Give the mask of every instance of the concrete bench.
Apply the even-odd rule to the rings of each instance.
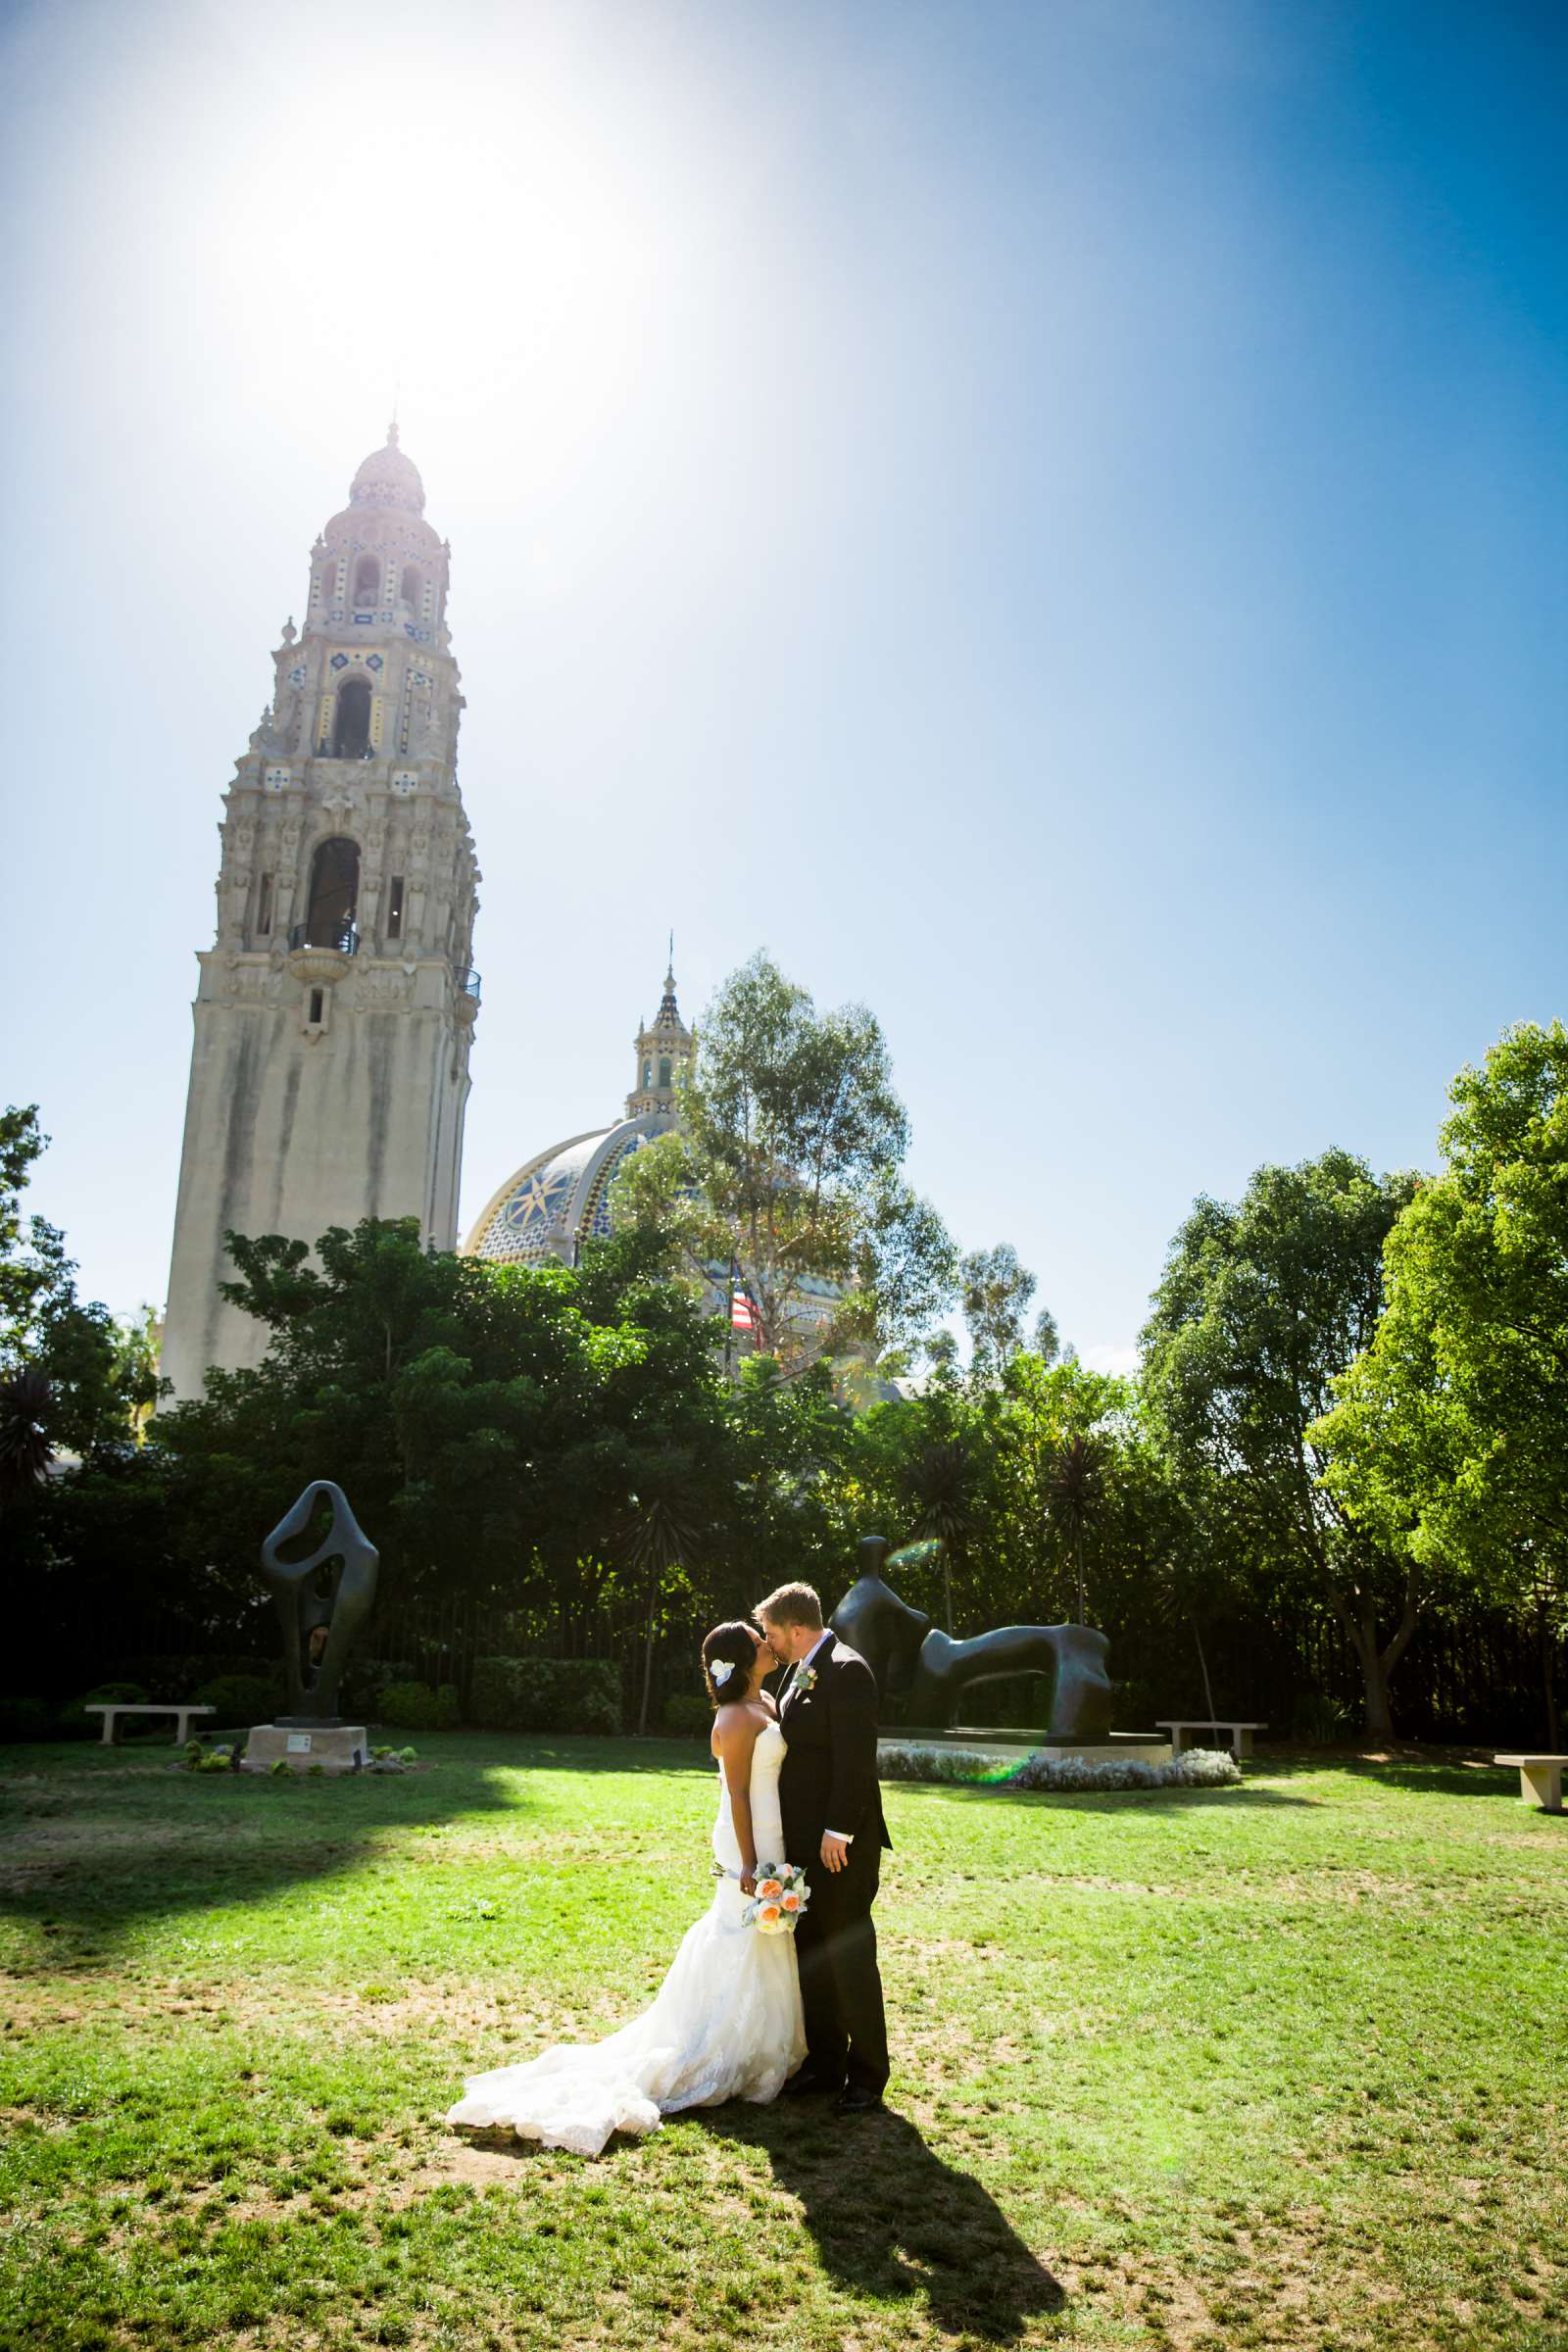
[[[1236,1719],[1197,1720],[1173,1720],[1157,1719],[1155,1728],[1169,1732],[1173,1755],[1180,1755],[1191,1742],[1188,1735],[1199,1732],[1228,1734],[1227,1744],[1239,1760],[1252,1754],[1252,1733],[1267,1730],[1266,1724],[1258,1722],[1243,1722]]]
[[[190,1737],[190,1722],[193,1717],[209,1715],[216,1711],[213,1706],[200,1704],[103,1702],[91,1702],[84,1707],[86,1712],[98,1712],[104,1718],[101,1744],[117,1744],[117,1722],[121,1717],[141,1715],[173,1716],[176,1720],[175,1744],[183,1744]]]
[[[1533,1802],[1545,1813],[1559,1814],[1563,1812],[1562,1791],[1563,1772],[1568,1763],[1568,1755],[1509,1753],[1494,1755],[1494,1764],[1501,1767],[1517,1767],[1520,1773],[1520,1795],[1522,1801]]]

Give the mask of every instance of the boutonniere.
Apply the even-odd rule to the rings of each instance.
[[[794,1682],[792,1695],[808,1696],[817,1682],[817,1670],[810,1666],[805,1666],[797,1675]]]

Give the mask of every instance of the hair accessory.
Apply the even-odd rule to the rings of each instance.
[[[734,1670],[732,1660],[717,1660],[712,1663],[709,1670],[710,1678],[715,1686],[722,1687]]]

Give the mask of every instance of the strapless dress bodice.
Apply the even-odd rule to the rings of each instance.
[[[780,1725],[773,1720],[761,1729],[753,1749],[749,1789],[754,1837],[759,1864],[779,1863],[792,1858],[784,1854],[778,1782],[788,1748]],[[728,1781],[721,1762],[718,1768],[718,1806],[712,1836],[713,1854],[728,1872],[739,1869],[741,1858],[734,1826]]]

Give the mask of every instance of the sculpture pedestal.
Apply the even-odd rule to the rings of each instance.
[[[362,1770],[370,1760],[366,1727],[341,1724],[306,1727],[284,1724],[270,1724],[251,1728],[240,1769],[252,1772],[269,1771],[280,1757],[293,1771],[303,1773],[319,1764],[331,1775]]]

